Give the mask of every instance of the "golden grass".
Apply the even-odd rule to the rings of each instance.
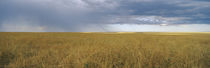
[[[176,35],[177,33],[170,33],[168,36],[168,33],[114,33],[116,34],[108,33],[0,33],[0,67],[13,68],[206,68],[210,67],[210,34],[206,33],[189,33],[186,35]]]

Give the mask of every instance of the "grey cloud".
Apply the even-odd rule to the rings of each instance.
[[[39,21],[40,22],[32,22],[47,27],[50,29],[47,31],[53,31],[52,27],[53,28],[61,28],[62,30],[71,31],[83,31],[85,25],[85,27],[87,28],[91,28],[87,26],[86,25],[93,24],[99,24],[105,22],[106,22],[107,18],[106,19],[106,14],[111,12],[107,12],[99,11],[97,10],[109,9],[109,7],[111,6],[105,7],[102,6],[106,6],[109,5],[109,4],[101,6],[101,7],[91,7],[92,4],[89,4],[83,1],[75,0],[70,1],[62,0],[59,1],[55,0],[33,0],[29,1],[21,0],[17,1],[13,0],[10,0],[6,1],[2,1],[1,3],[2,7],[0,9],[2,10],[1,12],[2,16],[0,16],[1,21],[1,25],[6,19],[10,19],[11,20],[19,17],[20,16],[32,18]],[[12,23],[16,24],[19,22],[14,22]],[[110,7],[113,7],[114,9],[114,5]],[[97,29],[102,29],[100,28],[99,28]],[[30,1],[35,1],[33,2]]]
[[[204,18],[204,16],[199,16],[199,19],[197,15],[197,14],[208,15],[209,15],[210,10],[210,2],[197,1],[187,0],[183,1],[183,0],[170,1],[172,0],[159,0],[161,1],[155,0],[157,1],[145,2],[124,2],[126,3],[124,7],[124,8],[129,10],[133,10],[134,11],[130,14],[133,15],[138,15],[143,16],[141,15],[148,16],[154,16],[171,17],[187,17],[192,19],[190,19],[182,20],[176,23],[192,24],[195,23],[206,24],[210,23],[210,22],[206,20],[209,19],[209,16]]]
[[[155,25],[162,24],[172,24],[170,25],[175,24],[182,24],[180,22],[184,20],[190,19],[191,18],[183,17],[169,17],[155,16],[140,16],[136,15],[138,16],[120,16],[116,17],[112,20],[113,24],[151,24]]]
[[[210,7],[210,3],[205,0],[199,1],[201,0],[175,0],[177,1],[171,0],[0,0],[0,26],[2,32],[11,27],[5,27],[5,22],[8,22],[7,20],[11,20],[9,22],[9,26],[16,25],[21,22],[15,22],[20,17],[24,18],[20,21],[24,20],[30,24],[24,26],[28,26],[32,27],[37,31],[40,27],[43,31],[71,31],[75,32],[80,31],[106,31],[106,24],[161,24],[165,23],[170,24],[193,24],[197,23],[202,24],[210,24]],[[17,29],[23,27],[20,25],[18,25]]]

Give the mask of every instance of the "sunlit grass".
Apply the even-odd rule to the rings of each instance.
[[[206,33],[185,33],[168,33],[0,33],[0,67],[17,68],[77,68],[206,68],[210,67],[210,34]]]

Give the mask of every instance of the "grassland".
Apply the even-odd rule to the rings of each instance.
[[[50,68],[206,68],[210,67],[210,33],[12,33],[2,32],[0,35],[0,68]]]

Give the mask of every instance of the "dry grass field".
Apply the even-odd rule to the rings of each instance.
[[[210,33],[121,33],[123,32],[117,33],[12,33],[2,32],[0,35],[0,68],[210,68]]]

